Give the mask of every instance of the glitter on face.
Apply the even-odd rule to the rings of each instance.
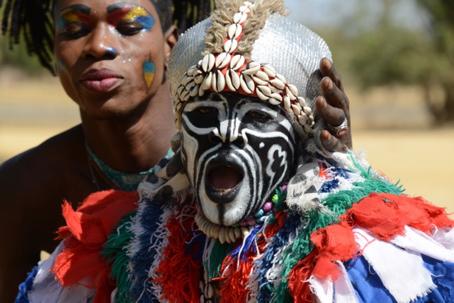
[[[144,74],[144,78],[148,88],[150,88],[153,82],[155,74],[155,68],[156,70],[155,64],[151,61],[148,60],[144,62],[143,66]]]
[[[140,28],[140,30],[150,31],[154,25],[155,21],[152,15],[144,8],[140,6],[130,6],[132,5],[121,3],[123,4],[114,4],[109,6],[107,10],[109,15],[108,19],[109,23],[110,23],[116,27],[123,25]]]

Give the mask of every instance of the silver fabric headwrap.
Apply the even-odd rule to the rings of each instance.
[[[271,64],[276,71],[285,77],[288,83],[295,85],[300,93],[310,107],[313,107],[314,99],[318,94],[319,88],[319,76],[314,73],[318,68],[320,60],[324,57],[331,59],[331,54],[327,45],[322,38],[301,24],[281,15],[275,14],[268,18],[264,27],[261,31],[258,39],[254,42],[251,57],[252,61]],[[178,85],[182,82],[185,73],[191,66],[196,65],[201,58],[205,48],[205,35],[211,24],[210,19],[206,19],[184,33],[174,49],[170,58],[168,75],[171,85],[172,97],[176,100]]]

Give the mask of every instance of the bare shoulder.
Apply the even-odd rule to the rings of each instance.
[[[34,195],[41,194],[51,186],[55,191],[62,187],[61,182],[65,181],[62,175],[66,173],[65,170],[70,166],[72,161],[77,161],[80,150],[83,145],[83,134],[80,126],[76,126],[49,139],[37,146],[13,157],[0,165],[0,192],[5,193],[10,193],[15,196],[19,196],[29,193]]]

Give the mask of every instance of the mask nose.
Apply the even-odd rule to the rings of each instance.
[[[209,137],[210,142],[217,143],[221,142],[225,144],[232,144],[236,145],[241,148],[247,144],[247,139],[245,135],[240,132],[241,121],[237,119],[230,120],[226,120],[222,121],[217,128],[215,128],[210,132]]]

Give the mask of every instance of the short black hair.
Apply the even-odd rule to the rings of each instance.
[[[40,61],[41,65],[53,73],[53,45],[54,41],[53,28],[53,9],[54,5],[57,0],[0,0],[0,9],[4,7],[2,25],[2,30],[3,34],[8,36],[11,49],[23,39],[25,43],[29,55],[36,55]],[[164,32],[174,24],[177,26],[179,32],[182,32],[196,23],[208,17],[214,6],[214,0],[151,0],[158,12],[162,28]]]

